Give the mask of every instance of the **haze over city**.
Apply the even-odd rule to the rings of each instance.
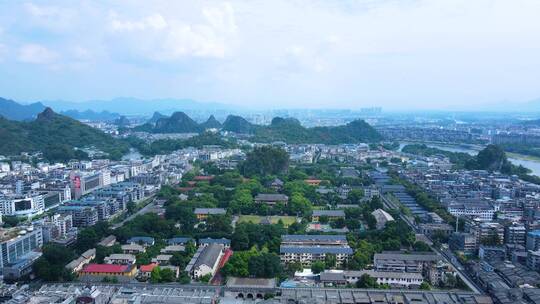
[[[540,97],[540,47],[538,14],[540,2],[535,0],[421,1],[285,1],[153,1],[149,2],[7,1],[0,2],[0,89],[3,97],[27,103],[50,100],[83,101],[121,97],[190,99],[205,102],[215,102],[253,108],[357,108],[377,106],[390,110],[416,109],[467,110],[511,109],[516,105],[523,105]]]

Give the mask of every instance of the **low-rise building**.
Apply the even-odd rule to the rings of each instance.
[[[65,268],[73,272],[78,272],[82,270],[84,266],[90,263],[90,261],[94,259],[96,255],[96,250],[97,249],[93,248],[88,250],[81,254],[81,256],[67,264]]]
[[[231,244],[231,241],[228,239],[223,238],[219,239],[207,238],[203,238],[205,239],[199,239],[199,246],[207,246],[213,244],[219,244],[223,246],[225,248],[229,248]]]
[[[106,247],[110,247],[114,245],[116,242],[116,238],[114,235],[110,235],[100,240],[101,241],[97,244],[100,246]]]
[[[161,252],[159,253],[168,254],[172,254],[182,252],[186,251],[185,250],[185,246],[181,245],[169,245],[159,251]]]
[[[285,245],[280,245],[280,258],[282,263],[287,264],[298,262],[304,266],[309,267],[316,261],[324,261],[326,256],[330,254],[336,256],[336,263],[338,266],[342,265],[344,261],[348,260],[353,254],[353,250],[348,246],[307,246]]]
[[[385,211],[381,209],[376,209],[378,210],[374,210],[371,214],[375,217],[376,221],[376,229],[381,230],[379,229],[383,229],[386,225],[387,222],[394,221],[394,219],[390,214]]]
[[[357,282],[362,276],[366,274],[375,279],[378,284],[387,284],[395,288],[418,288],[424,280],[422,274],[418,273],[396,272],[386,272],[371,270],[364,270],[360,271],[345,271],[343,272],[345,280],[349,283],[353,284]]]
[[[104,277],[115,278],[121,281],[129,281],[135,276],[137,269],[135,265],[127,264],[129,265],[111,264],[87,264],[79,274],[79,278],[84,281],[102,281]]]
[[[281,240],[281,245],[292,245],[307,246],[312,245],[335,246],[348,246],[347,239],[345,235],[283,235],[281,236],[282,242]]]
[[[450,235],[453,231],[453,227],[445,223],[423,223],[419,225],[420,231],[423,234],[430,237],[436,234],[440,234],[446,236]]]
[[[143,246],[135,243],[130,243],[132,244],[126,244],[121,246],[121,248],[124,254],[133,254],[135,255],[140,253],[144,253],[146,250],[147,249]]]
[[[161,254],[152,259],[152,263],[156,263],[160,265],[168,265],[170,262],[171,257],[172,259],[172,255],[165,254]]]
[[[167,242],[168,245],[183,245],[185,246],[188,242],[193,241],[194,241],[193,238],[189,237],[176,237],[174,238],[168,239]]]
[[[214,276],[218,268],[221,257],[223,256],[225,247],[220,244],[214,243],[204,246],[200,246],[190,262],[186,267],[185,271],[191,274],[192,278],[197,279],[207,275]]]
[[[345,214],[344,210],[314,210],[312,214],[312,221],[315,222],[319,222],[321,217],[325,217],[329,219],[330,220],[336,220],[341,218],[345,218]]]
[[[135,256],[131,254],[112,254],[109,256],[105,257],[104,261],[106,265],[107,264],[128,265],[130,265],[135,264],[136,260]]]
[[[152,246],[155,244],[155,240],[153,237],[139,236],[134,236],[136,237],[132,237],[129,239],[127,241],[128,244],[139,244],[146,247],[148,246]]]
[[[387,272],[397,272],[420,273],[424,273],[432,266],[442,259],[441,257],[433,253],[423,254],[410,254],[387,252],[379,253],[374,255],[374,268],[376,271]]]
[[[156,263],[152,263],[147,265],[142,265],[139,267],[139,271],[137,275],[137,278],[140,279],[149,279],[154,268],[158,267],[158,264]]]
[[[254,202],[260,204],[275,205],[279,203],[283,204],[287,204],[289,199],[287,195],[281,194],[259,194],[255,197]]]
[[[193,211],[199,221],[201,221],[205,220],[211,215],[224,215],[226,214],[226,210],[222,208],[197,208]]]

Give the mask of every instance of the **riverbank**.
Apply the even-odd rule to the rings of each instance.
[[[447,151],[452,152],[457,152],[466,153],[471,155],[475,155],[486,146],[481,145],[467,144],[459,144],[437,143],[430,142],[412,141],[408,141],[404,142],[400,142],[399,152],[404,146],[410,144],[424,144],[429,147]],[[518,166],[520,165],[531,170],[531,174],[536,176],[540,176],[540,158],[533,156],[506,152],[509,161],[513,164]]]

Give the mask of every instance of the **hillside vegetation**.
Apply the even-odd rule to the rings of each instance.
[[[74,148],[94,147],[104,152],[108,153],[110,158],[114,159],[118,159],[130,148],[127,144],[108,135],[99,130],[86,125],[74,119],[54,113],[50,108],[46,108],[43,112],[39,114],[35,120],[28,122],[20,122],[8,120],[4,118],[0,118],[0,140],[3,144],[0,147],[0,154],[7,155],[15,155],[24,152],[31,152],[40,151],[44,152],[44,157],[52,161],[63,161],[73,158],[85,158],[85,153]]]

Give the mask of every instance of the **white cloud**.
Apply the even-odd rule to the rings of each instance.
[[[224,58],[229,48],[228,42],[234,39],[237,29],[233,6],[227,3],[220,5],[195,9],[194,20],[190,22],[184,20],[178,16],[162,14],[154,14],[138,19],[130,19],[121,17],[115,12],[109,13],[111,33],[118,38],[116,47],[134,50],[136,55],[157,61],[173,61],[189,57],[216,58]]]
[[[18,57],[19,61],[27,63],[40,64],[49,64],[54,62],[58,58],[58,54],[55,52],[50,50],[44,46],[37,44],[26,44],[20,48]]]
[[[62,10],[59,8],[51,6],[39,6],[33,3],[25,3],[24,6],[27,11],[34,16],[39,17],[58,17],[62,14]]]
[[[146,17],[139,21],[121,20],[118,17],[117,13],[112,12],[110,16],[111,20],[111,26],[114,31],[120,31],[118,32],[127,31],[141,31],[149,29],[152,30],[162,30],[167,27],[167,23],[163,17],[159,14],[154,14]]]
[[[71,8],[67,5],[60,6],[46,5],[40,5],[29,2],[22,5],[27,14],[23,19],[25,23],[24,26],[33,26],[43,28],[55,32],[68,32],[72,30],[81,19],[77,12],[77,8]]]
[[[402,105],[404,98],[418,104],[433,100],[472,102],[497,99],[501,96],[510,99],[533,99],[540,95],[537,80],[540,76],[540,41],[537,37],[540,30],[537,13],[540,9],[540,0],[436,0],[360,0],[348,1],[304,0],[278,0],[266,1],[220,0],[178,1],[156,0],[150,2],[53,0],[29,2],[0,1],[0,44],[4,45],[3,60],[38,63],[57,68],[56,79],[48,75],[42,85],[54,80],[72,82],[73,94],[85,98],[94,96],[96,90],[88,90],[89,83],[113,96],[128,94],[133,90],[156,96],[164,95],[250,103],[255,97],[271,105],[277,99],[286,105],[334,100],[346,105],[353,105],[360,100],[374,100]],[[35,72],[30,65],[21,69],[21,74]],[[124,82],[109,81],[113,77]]]

